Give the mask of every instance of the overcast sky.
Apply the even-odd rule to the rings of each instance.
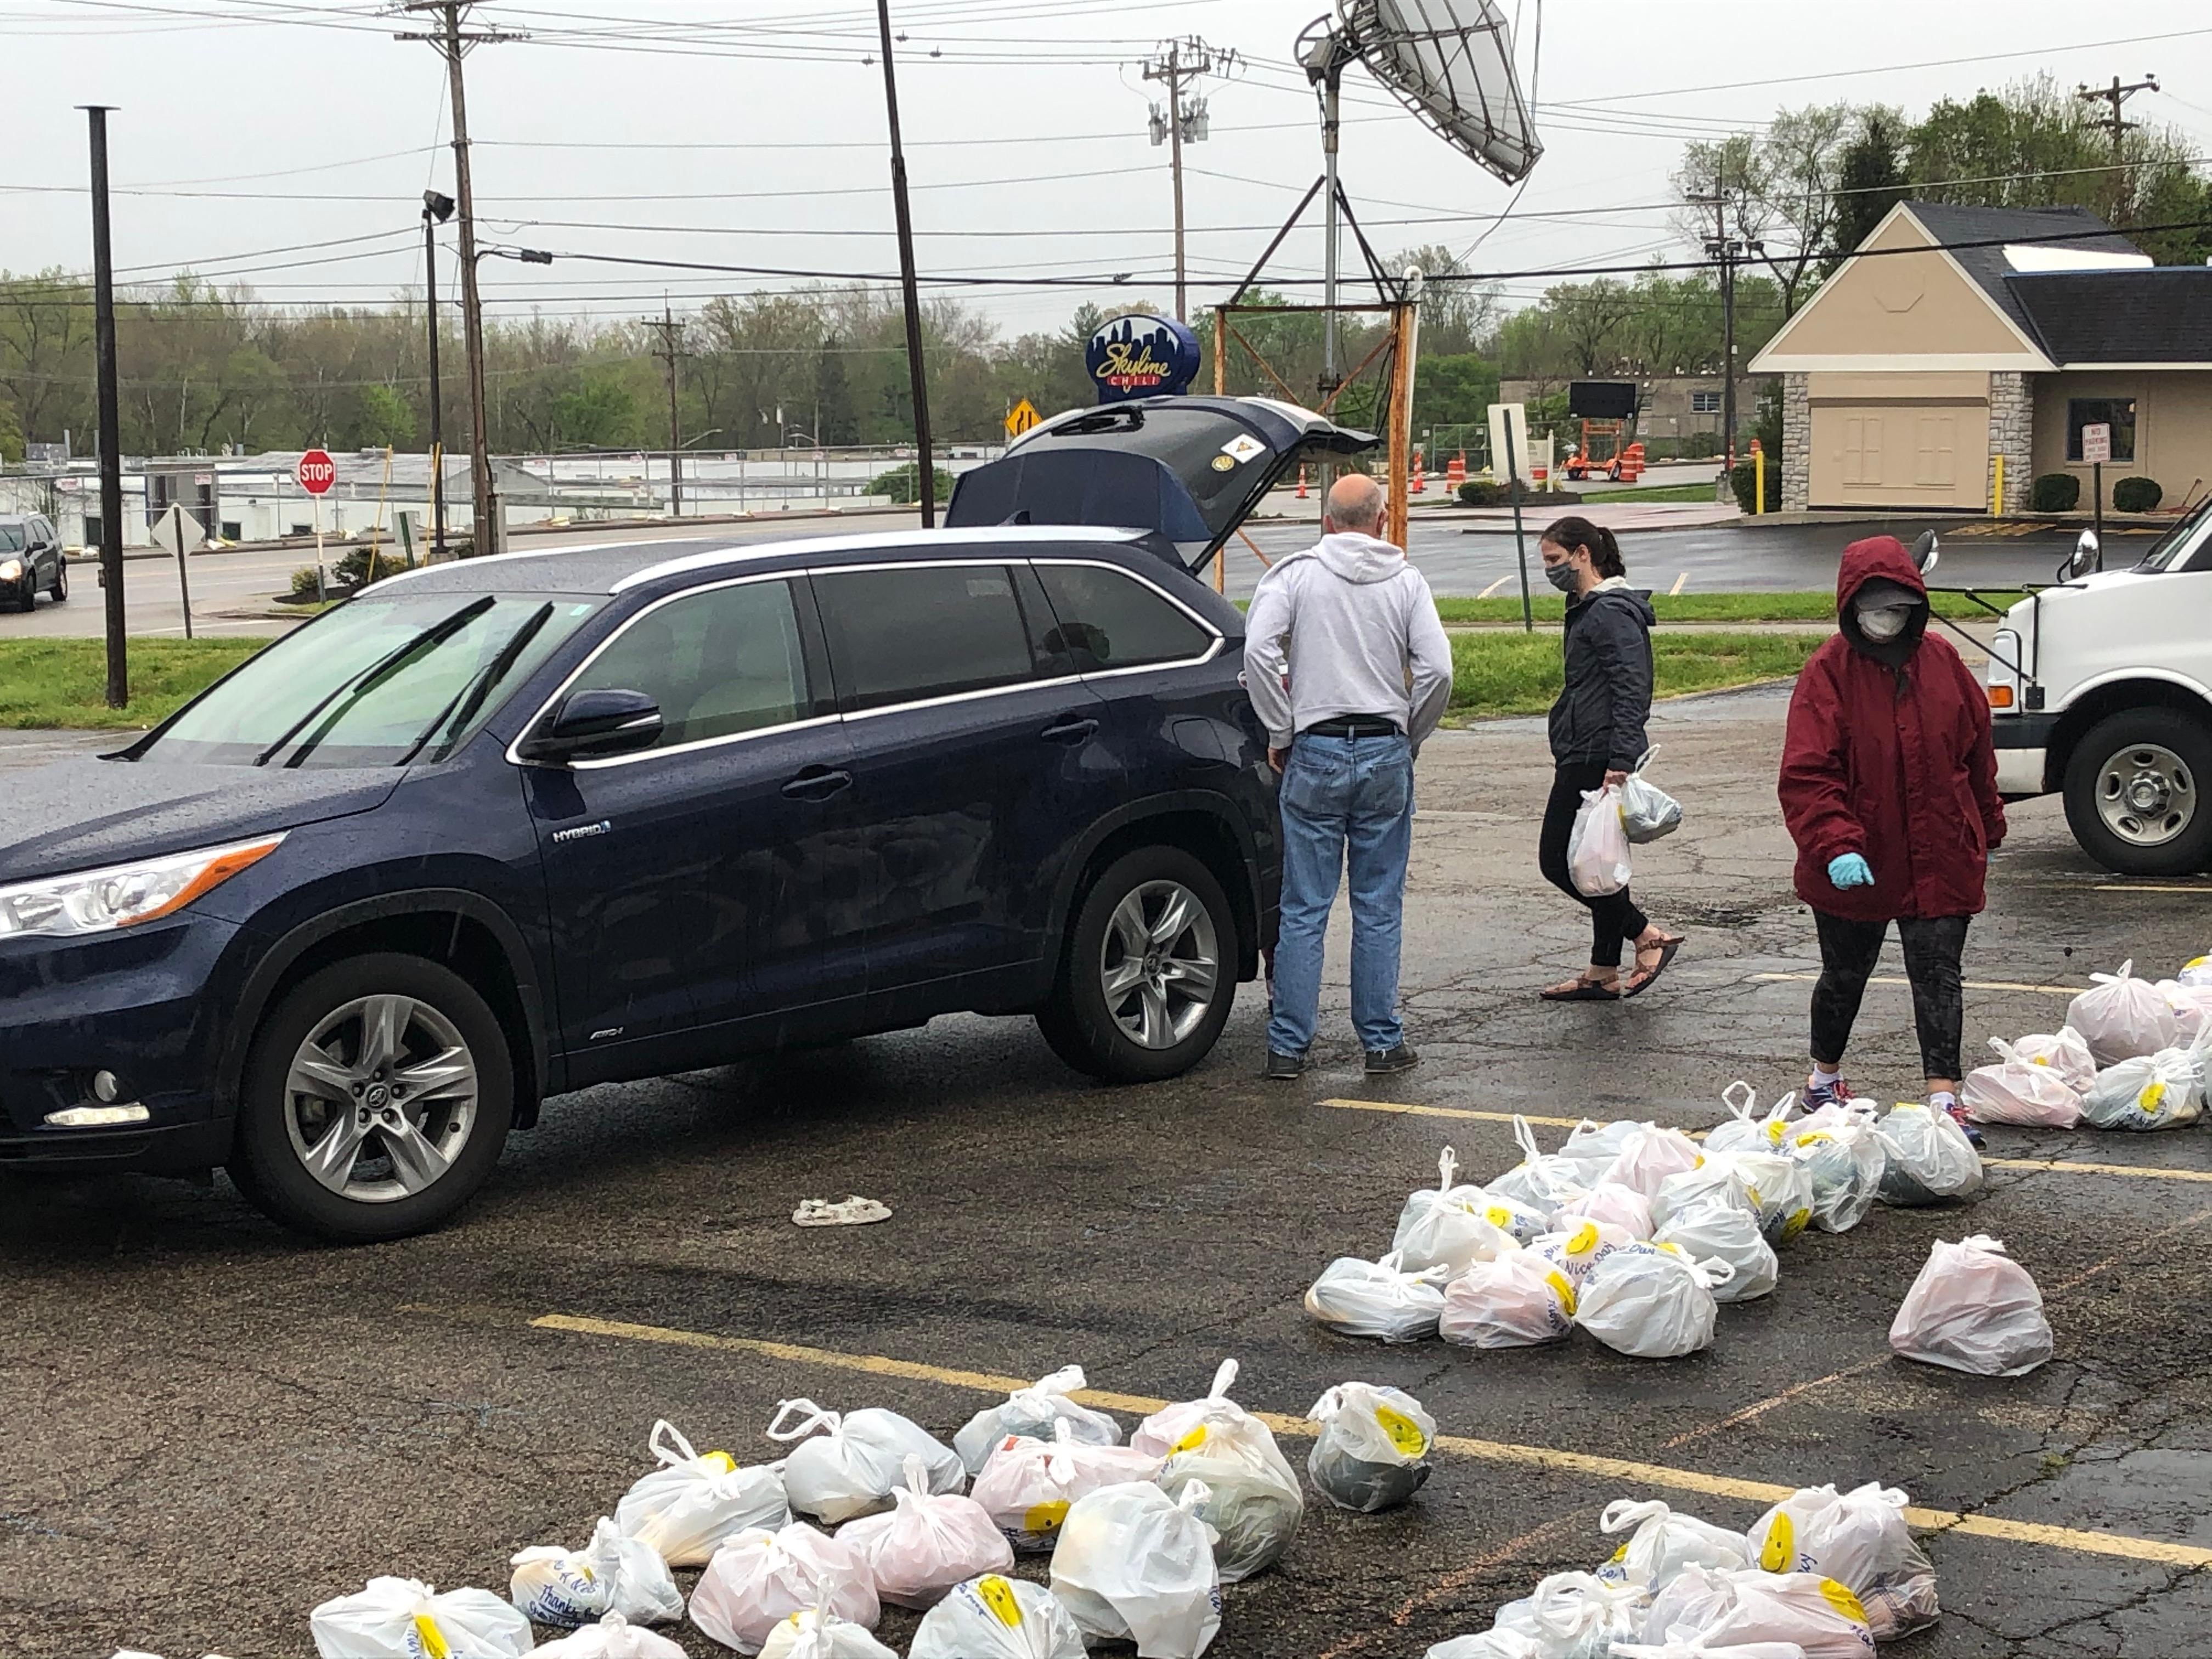
[[[395,42],[385,7],[260,0],[0,0],[9,141],[0,151],[0,269],[83,268],[89,258],[84,117],[74,105],[111,103],[115,260],[131,280],[188,268],[247,283],[270,301],[378,303],[421,283],[419,193],[453,186],[442,62],[429,46]],[[1880,99],[1909,109],[2049,69],[2068,83],[2155,74],[2167,91],[2136,99],[2128,113],[2181,125],[2212,153],[2212,21],[2200,7],[2128,0],[1857,0],[1850,6],[1795,0],[1504,0],[1547,152],[1519,197],[1423,128],[1360,69],[1347,76],[1343,177],[1378,249],[1442,241],[1499,273],[1644,258],[1668,245],[1667,180],[1685,139],[1764,120],[1780,105]],[[873,11],[836,0],[538,0],[475,6],[474,22],[530,33],[469,58],[467,90],[483,239],[580,253],[854,272],[896,270]],[[1150,145],[1140,64],[1164,33],[1191,31],[1245,58],[1243,71],[1208,83],[1213,136],[1187,152],[1194,306],[1226,292],[1320,169],[1314,101],[1291,57],[1316,0],[895,0],[902,112],[923,274],[1097,277],[1083,287],[970,291],[1006,333],[1058,325],[1079,301],[1171,301],[1168,151]],[[549,268],[487,261],[486,291],[501,314],[657,312],[665,289],[681,309],[707,295],[789,283],[566,259]],[[1287,242],[1274,270],[1318,274],[1318,236]],[[1543,278],[1518,276],[1508,295],[1534,295]]]

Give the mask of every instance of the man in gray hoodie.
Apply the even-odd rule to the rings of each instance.
[[[1413,755],[1445,713],[1452,684],[1451,651],[1426,581],[1399,549],[1381,539],[1383,495],[1373,478],[1347,474],[1328,492],[1319,544],[1275,564],[1259,582],[1247,617],[1246,687],[1268,735],[1271,763],[1280,775],[1283,881],[1265,1077],[1286,1079],[1301,1075],[1316,1030],[1326,925],[1348,856],[1352,922],[1352,1014],[1370,1074],[1403,1071],[1419,1058],[1405,1042],[1397,1009],[1402,904],[1412,830]]]

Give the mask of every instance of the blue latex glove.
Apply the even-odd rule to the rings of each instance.
[[[1827,873],[1832,884],[1838,890],[1874,885],[1875,878],[1867,860],[1860,854],[1854,853],[1840,855],[1829,861]]]

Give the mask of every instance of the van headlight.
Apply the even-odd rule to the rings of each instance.
[[[2008,628],[1998,631],[1991,639],[1987,682],[1988,698],[1992,714],[2016,714],[2021,710],[2021,678],[2017,665],[2021,662],[2021,637],[2016,631]]]
[[[176,912],[275,850],[286,837],[279,836],[0,888],[0,939],[28,935],[70,936],[105,932],[149,921]]]

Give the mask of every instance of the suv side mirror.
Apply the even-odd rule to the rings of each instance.
[[[2100,566],[2101,550],[2099,538],[2094,530],[2084,529],[2078,537],[2075,550],[2064,566],[2062,577],[2068,580],[2081,576]]]
[[[643,692],[623,689],[585,690],[570,694],[538,730],[527,735],[517,747],[517,753],[526,761],[556,763],[633,752],[652,745],[662,733],[663,720],[655,700]]]

